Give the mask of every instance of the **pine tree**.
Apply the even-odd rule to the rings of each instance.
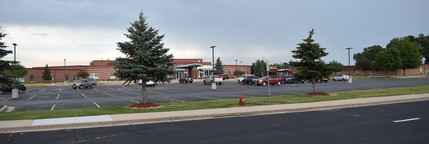
[[[46,81],[51,80],[52,80],[52,77],[48,66],[47,63],[43,71],[42,75],[42,79]]]
[[[132,25],[127,29],[128,33],[124,35],[131,41],[125,42],[117,42],[118,50],[124,54],[126,54],[124,58],[120,57],[116,59],[115,66],[116,74],[121,80],[125,80],[125,84],[128,86],[131,82],[135,81],[142,80],[142,92],[143,102],[146,103],[148,102],[148,98],[146,94],[146,82],[150,80],[157,82],[164,82],[168,79],[167,75],[170,75],[174,73],[173,66],[173,55],[166,53],[170,50],[168,48],[164,48],[164,44],[161,42],[165,35],[159,35],[157,30],[152,27],[148,26],[146,19],[142,13],[139,14],[139,19],[130,24]]]
[[[10,64],[13,62],[4,60],[2,58],[7,55],[13,52],[9,50],[5,50],[7,47],[3,41],[1,41],[3,37],[4,37],[7,35],[0,32],[0,82],[4,83],[8,83],[10,79],[9,79],[7,74],[5,73],[8,68],[9,70]]]
[[[221,62],[220,57],[218,57],[215,64],[215,68],[216,70],[215,74],[221,75],[219,74],[224,74],[224,71],[222,61]]]
[[[313,29],[309,32],[309,36],[305,39],[303,40],[304,42],[298,44],[298,47],[294,50],[292,51],[293,55],[291,56],[299,61],[291,61],[290,64],[298,69],[298,71],[299,71],[297,75],[299,75],[301,79],[307,80],[311,80],[312,84],[313,92],[316,92],[315,85],[317,80],[324,76],[324,72],[326,69],[326,64],[320,59],[323,57],[329,55],[327,54],[329,53],[325,52],[325,48],[321,48],[319,44],[314,42],[312,38],[314,34],[314,29]]]

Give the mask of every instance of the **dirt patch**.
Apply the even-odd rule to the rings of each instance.
[[[139,102],[141,103],[136,103],[128,107],[131,109],[141,109],[154,108],[158,108],[162,106],[157,104],[151,103],[149,102],[145,103]]]
[[[304,95],[311,96],[330,96],[330,94],[325,92],[309,92],[311,93],[307,93]]]

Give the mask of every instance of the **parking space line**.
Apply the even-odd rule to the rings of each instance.
[[[38,95],[33,95],[33,96],[27,99],[27,101],[28,101],[35,97],[36,96]]]
[[[109,96],[115,97],[114,96],[114,95],[104,92],[101,93],[108,95]]]
[[[87,96],[82,93],[81,94],[82,96],[86,98],[89,98]]]
[[[161,98],[164,99],[172,101],[181,102],[186,102],[184,101],[179,100],[168,98]]]
[[[58,94],[56,98],[56,100],[58,100],[60,96],[60,94]]]
[[[62,88],[60,86],[59,92],[63,91],[62,90]]]
[[[54,110],[54,109],[56,105],[55,103],[51,108],[51,111]]]
[[[3,102],[7,101],[13,98],[11,97],[8,98],[2,101]]]
[[[138,101],[132,100],[128,100],[134,103],[140,103]]]
[[[42,89],[41,91],[40,89],[40,93],[44,91],[46,89]]]
[[[97,106],[99,108],[101,107],[96,103],[94,101],[93,104]]]

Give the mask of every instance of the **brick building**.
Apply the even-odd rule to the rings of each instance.
[[[114,66],[114,60],[94,60],[88,65],[77,65],[55,66],[50,66],[49,69],[51,73],[52,79],[48,81],[51,82],[74,81],[79,79],[77,75],[78,71],[86,71],[89,73],[89,77],[101,80],[119,80],[114,74],[115,73]],[[177,79],[186,76],[190,75],[195,79],[201,79],[208,75],[212,73],[212,62],[205,62],[201,59],[174,59],[175,74],[171,75],[172,79]],[[27,68],[29,74],[23,78],[25,82],[45,82],[42,78],[43,72],[45,67],[34,67],[30,68]],[[247,74],[250,73],[250,65],[224,65],[225,74],[227,74],[231,77],[233,77],[233,73],[235,70],[237,68]]]

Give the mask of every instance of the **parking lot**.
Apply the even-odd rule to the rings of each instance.
[[[74,89],[70,86],[48,86],[37,88],[28,88],[26,92],[20,93],[19,99],[11,99],[11,93],[2,93],[0,96],[0,105],[6,105],[15,107],[15,111],[46,110],[68,109],[77,108],[87,108],[117,106],[127,106],[142,101],[141,92],[141,86],[133,84],[127,87],[120,85],[105,85],[101,83],[92,89]],[[147,88],[150,102],[159,103],[196,101],[238,98],[242,93],[246,98],[253,97],[267,97],[269,92],[268,86],[242,85],[233,80],[224,81],[223,85],[218,85],[216,90],[212,90],[210,85],[205,85],[200,81],[196,80],[194,83],[190,84],[173,83]],[[354,79],[352,84],[342,81],[333,81],[331,80],[327,83],[318,83],[316,87],[318,91],[328,92],[370,89],[424,85],[429,85],[429,78],[423,77],[417,78],[378,79]],[[301,94],[312,91],[310,82],[303,84],[283,84],[279,86],[270,86],[270,92],[272,96],[278,95]]]

